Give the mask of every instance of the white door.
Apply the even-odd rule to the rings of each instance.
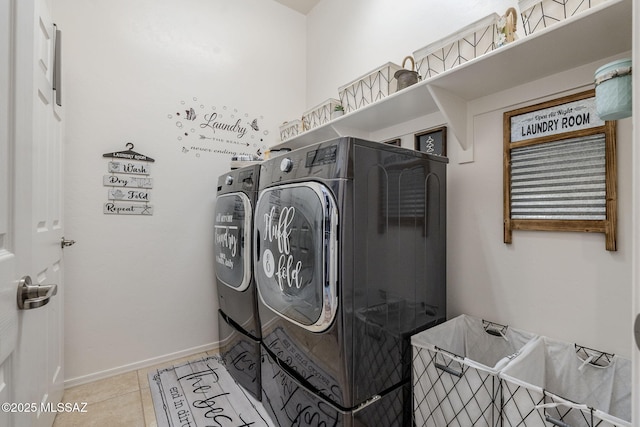
[[[633,49],[632,56],[634,70],[632,86],[634,91],[633,96],[633,119],[634,123],[633,134],[633,152],[634,156],[633,163],[633,207],[632,211],[633,225],[633,274],[633,303],[634,331],[635,339],[632,347],[633,369],[633,408],[632,420],[634,420],[634,426],[640,425],[640,129],[637,124],[640,113],[640,75],[637,71],[637,65],[640,61],[640,3],[633,1]]]
[[[11,38],[10,15],[11,6],[9,0],[0,0],[0,403],[14,401],[11,387],[13,367],[13,354],[17,342],[18,316],[15,300],[15,278],[17,274],[12,242],[13,228],[9,218],[11,212],[9,198],[14,196],[11,192],[12,172],[9,168],[11,164],[7,157],[11,154],[9,141],[10,103],[8,98],[10,83],[10,55],[11,49],[10,42]],[[11,419],[13,414],[5,412],[3,407],[0,413],[0,425],[7,426],[12,426]]]
[[[61,241],[63,233],[62,206],[62,109],[55,104],[53,82],[55,28],[50,18],[49,7],[45,0],[0,0],[0,150],[0,401],[9,403],[0,413],[0,426],[27,426],[32,427],[51,426],[56,412],[49,410],[61,400],[63,388],[62,348],[63,271]],[[36,308],[19,310],[17,300],[19,281],[25,276],[30,276],[34,286],[56,284],[57,294],[51,297],[47,304]]]

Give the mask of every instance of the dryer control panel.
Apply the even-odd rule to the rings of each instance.
[[[262,162],[259,188],[263,189],[277,183],[310,180],[316,181],[328,179],[351,179],[353,162],[351,154],[356,140],[360,143],[374,144],[379,147],[388,148],[385,144],[366,142],[350,137],[341,137],[300,148]]]
[[[308,167],[327,164],[334,163],[336,162],[337,154],[337,145],[334,145],[326,147],[320,148],[316,150],[308,152],[306,158],[305,166]]]

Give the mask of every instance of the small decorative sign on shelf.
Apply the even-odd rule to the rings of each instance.
[[[133,151],[134,145],[130,142],[126,144],[127,151],[105,153],[102,157],[117,159],[108,162],[108,175],[103,175],[103,186],[108,187],[108,202],[104,203],[103,214],[128,215],[153,215],[153,206],[148,203],[151,197],[149,189],[153,189],[153,179],[149,177],[150,173],[149,163],[155,162],[155,160],[145,155]]]

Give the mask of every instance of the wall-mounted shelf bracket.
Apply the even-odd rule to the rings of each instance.
[[[460,146],[461,150],[458,156],[458,163],[466,163],[473,162],[474,158],[474,151],[473,138],[467,136],[472,134],[467,132],[467,101],[447,90],[434,85],[428,85],[429,91],[436,104],[443,115],[451,131]]]

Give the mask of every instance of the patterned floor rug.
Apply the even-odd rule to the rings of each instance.
[[[211,356],[184,364],[149,372],[149,380],[158,427],[178,427],[233,426],[272,427],[270,419],[261,404],[239,386],[228,373],[219,356]]]

